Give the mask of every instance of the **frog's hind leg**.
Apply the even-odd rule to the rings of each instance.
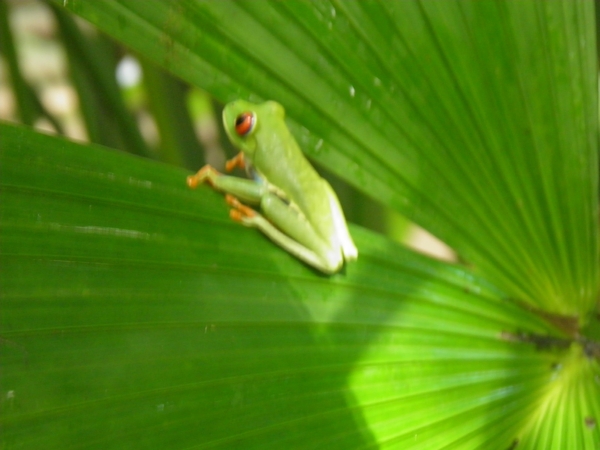
[[[271,240],[301,260],[327,274],[335,273],[340,269],[343,262],[341,254],[337,253],[323,242],[303,216],[291,208],[282,200],[274,194],[269,193],[262,197],[261,208],[269,220],[254,210],[242,204],[234,197],[230,195],[226,196],[227,203],[234,208],[230,213],[231,217],[247,226],[258,228],[262,232]]]

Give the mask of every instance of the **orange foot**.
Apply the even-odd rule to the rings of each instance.
[[[205,165],[195,174],[187,177],[187,184],[190,188],[194,189],[200,184],[206,181],[206,182],[212,186],[214,186],[214,178],[221,175],[220,173],[210,165]]]
[[[256,216],[257,212],[251,208],[241,203],[237,198],[230,194],[227,194],[225,197],[226,202],[233,208],[230,212],[230,217],[234,220],[240,222],[244,222],[244,219],[250,219]]]
[[[232,170],[236,167],[238,167],[242,169],[245,169],[245,163],[244,154],[240,151],[236,156],[231,159],[226,161],[226,163],[225,167],[227,172],[233,171]]]

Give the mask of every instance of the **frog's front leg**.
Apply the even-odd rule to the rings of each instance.
[[[253,180],[244,179],[237,177],[225,175],[219,172],[210,165],[205,165],[194,175],[188,176],[187,181],[188,186],[193,189],[202,183],[206,182],[214,188],[220,191],[231,194],[247,202],[255,204],[260,204],[261,199],[268,189],[266,185],[259,183]]]

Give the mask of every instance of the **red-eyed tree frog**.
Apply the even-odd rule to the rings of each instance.
[[[305,157],[284,122],[285,110],[278,102],[270,101],[257,105],[241,100],[227,104],[223,112],[224,128],[233,145],[240,150],[239,154],[227,162],[225,170],[230,171],[237,166],[244,168],[253,179],[246,179],[224,175],[208,165],[186,179],[189,188],[195,188],[201,183],[206,182],[216,189],[226,193],[226,201],[232,208],[230,214],[231,218],[247,226],[257,228],[278,245],[304,262],[325,273],[332,274],[340,270],[346,261],[355,260],[359,253],[349,233],[339,200],[328,182],[321,178]],[[243,203],[258,205],[263,215],[247,206]]]

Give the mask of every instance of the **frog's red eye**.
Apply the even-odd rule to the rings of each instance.
[[[248,134],[253,129],[255,122],[255,117],[253,113],[249,112],[243,112],[236,117],[235,124],[235,129],[237,134],[242,137]]]

